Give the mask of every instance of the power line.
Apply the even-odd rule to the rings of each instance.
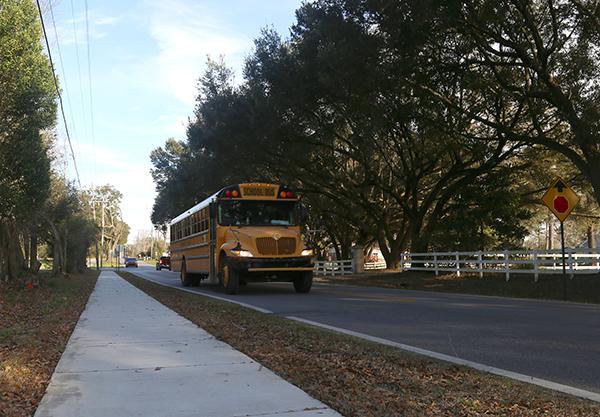
[[[76,125],[73,112],[73,108],[71,102],[69,92],[70,90],[67,83],[66,71],[65,70],[64,63],[60,46],[59,37],[57,30],[56,22],[53,9],[55,8],[51,5],[49,8],[52,19],[53,27],[56,40],[56,45],[58,52],[59,59],[62,70],[63,76],[64,90],[66,95],[67,103],[70,112],[71,118],[72,127],[75,140],[77,142],[77,134]],[[85,171],[85,164],[82,167],[82,173],[85,179],[86,174]],[[81,155],[81,151],[78,147],[78,159],[82,160]]]
[[[44,23],[42,9],[39,0],[36,0],[38,8],[41,23],[43,31],[48,54],[49,60],[51,65],[52,71],[55,87],[59,100],[61,111],[62,116],[65,127],[66,134],[69,144],[76,174],[80,189],[82,188],[81,182],[78,170],[71,140],[67,124],[62,98],[59,87],[57,77],[55,72],[51,54],[50,47],[46,30]]]
[[[79,53],[76,23],[75,12],[73,0],[71,0],[71,11],[73,26],[73,34],[75,42],[75,49],[77,66],[78,72],[79,88],[81,99],[82,118],[84,129],[84,133],[86,136],[88,132],[85,100],[81,69],[81,62]],[[95,154],[92,149],[93,167],[93,176],[92,180],[93,182],[97,180],[96,176],[95,163]]]
[[[92,88],[92,80],[91,57],[90,47],[89,28],[89,19],[88,4],[87,0],[85,0],[86,31],[87,43],[88,72],[89,82],[90,106],[91,122],[92,144],[94,151],[95,151],[95,138],[94,120],[94,116]],[[95,152],[94,153],[93,157],[94,159],[94,178],[97,179],[96,165]]]

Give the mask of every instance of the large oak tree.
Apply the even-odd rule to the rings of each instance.
[[[0,0],[0,278],[18,275],[23,265],[20,237],[22,231],[35,212],[40,209],[49,195],[50,185],[50,161],[47,154],[47,147],[40,132],[53,126],[56,118],[56,94],[49,59],[43,52],[41,41],[42,32],[35,3],[30,0]]]

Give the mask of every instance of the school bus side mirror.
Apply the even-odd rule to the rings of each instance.
[[[211,219],[215,219],[217,216],[217,210],[216,203],[212,202],[213,203],[209,203],[209,216]]]

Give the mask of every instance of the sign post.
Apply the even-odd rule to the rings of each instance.
[[[563,180],[559,177],[546,192],[542,199],[542,200],[559,220],[561,225],[561,244],[562,250],[563,272],[564,296],[564,300],[567,300],[566,262],[564,236],[564,221],[580,200],[578,196],[569,188]]]

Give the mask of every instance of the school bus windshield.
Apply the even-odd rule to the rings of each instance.
[[[220,200],[218,208],[218,221],[220,225],[251,226],[271,225],[286,226],[291,226],[296,225],[296,217],[295,202],[291,201],[269,201],[247,200]]]

